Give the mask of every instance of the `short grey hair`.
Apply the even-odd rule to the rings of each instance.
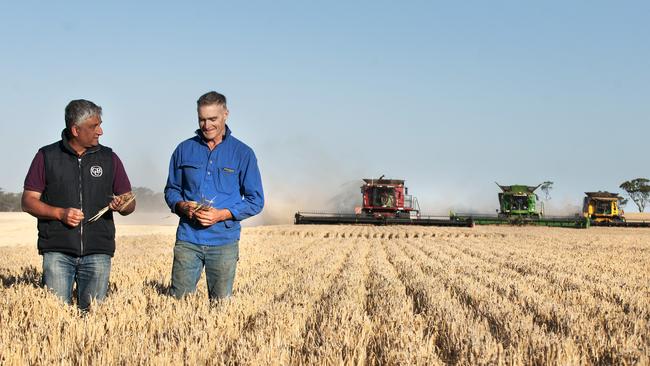
[[[222,94],[215,91],[211,91],[206,93],[200,97],[197,101],[197,107],[201,107],[207,105],[220,105],[227,109],[226,101],[226,97]]]
[[[66,127],[69,131],[74,125],[79,125],[89,118],[96,116],[101,117],[102,113],[102,108],[94,103],[90,101],[82,99],[74,100],[69,102],[65,109],[65,119]]]

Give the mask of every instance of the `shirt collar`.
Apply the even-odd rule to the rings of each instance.
[[[66,127],[62,132],[61,134],[62,144],[65,150],[66,150],[70,153],[76,156],[78,156],[76,151],[70,146],[69,141],[71,138],[69,130]],[[84,155],[98,151],[101,147],[101,145],[97,145],[86,149],[86,150],[83,155]]]
[[[231,134],[231,131],[227,124],[226,124],[225,128],[225,132],[223,136],[222,142],[226,140]],[[200,129],[196,129],[198,130],[195,130],[195,134],[197,135],[198,139],[201,143],[206,144],[204,140],[203,141],[203,136]]]

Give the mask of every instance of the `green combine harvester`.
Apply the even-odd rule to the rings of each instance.
[[[502,192],[498,193],[500,208],[498,212],[498,217],[503,219],[526,220],[536,220],[543,217],[543,203],[539,201],[538,196],[533,192],[541,185],[535,186],[515,185],[507,186],[503,186],[496,183],[501,188]]]
[[[457,220],[465,222],[472,222],[476,225],[526,225],[583,228],[589,227],[589,221],[580,215],[571,216],[553,217],[545,216],[542,203],[534,192],[541,186],[513,185],[507,186],[496,183],[502,191],[498,193],[499,205],[500,206],[495,215],[487,214],[462,214],[450,213],[451,220]]]

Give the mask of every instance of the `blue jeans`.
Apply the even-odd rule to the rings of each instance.
[[[111,265],[111,256],[104,254],[96,254],[79,257],[72,256],[58,252],[47,252],[43,254],[43,285],[52,291],[67,304],[71,304],[73,284],[76,282],[77,288],[77,303],[79,308],[83,310],[87,310],[92,300],[101,301],[105,299],[108,287]]]
[[[171,293],[175,298],[180,298],[187,294],[195,291],[204,266],[205,268],[209,299],[222,299],[231,296],[235,275],[237,262],[239,258],[239,241],[224,245],[216,246],[198,245],[183,241],[177,240],[174,249],[174,256],[172,272]]]

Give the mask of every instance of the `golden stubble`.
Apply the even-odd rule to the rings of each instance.
[[[233,299],[210,305],[203,277],[195,294],[179,301],[168,296],[174,237],[161,234],[118,237],[108,299],[83,316],[73,306],[65,306],[39,286],[41,260],[33,247],[0,248],[0,321],[1,363],[6,364],[334,364],[560,364],[645,364],[649,363],[650,317],[650,230],[593,228],[588,230],[537,228],[449,228],[342,226],[269,226],[244,229]]]

